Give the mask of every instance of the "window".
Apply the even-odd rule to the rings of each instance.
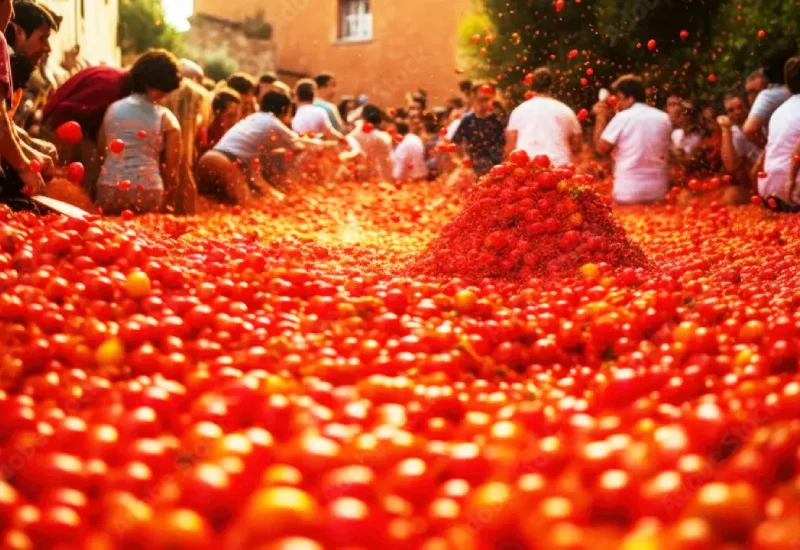
[[[372,15],[370,12],[370,4],[369,0],[340,0],[339,8],[340,12],[339,33],[339,39],[343,41],[362,41],[372,39]]]

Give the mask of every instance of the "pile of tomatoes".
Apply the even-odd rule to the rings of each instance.
[[[408,273],[408,268],[464,206],[462,193],[436,181],[402,186],[348,184],[313,186],[284,201],[250,209],[215,208],[195,219],[160,216],[82,221],[0,212],[0,547],[11,549],[136,549],[389,550],[722,549],[786,550],[800,546],[800,218],[770,213],[753,205],[734,207],[711,204],[620,208],[613,213],[647,257],[647,265],[576,264],[573,272],[475,280]]]
[[[593,264],[602,263],[612,266],[640,266],[645,263],[642,251],[627,240],[624,231],[615,221],[607,201],[585,184],[588,177],[575,173],[574,167],[554,168],[545,154],[531,160],[524,150],[516,150],[508,163],[497,165],[475,190],[464,209],[430,244],[428,252],[418,263],[418,268],[424,273],[451,277],[456,276],[472,281],[479,281],[488,277],[527,280],[536,275],[556,275],[573,274],[578,267],[586,265],[588,270],[596,270]]]

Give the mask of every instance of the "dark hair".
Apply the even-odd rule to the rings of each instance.
[[[277,77],[276,73],[269,71],[271,72],[264,73],[259,79],[259,84],[272,84],[277,81]]]
[[[380,124],[382,120],[382,114],[379,108],[372,104],[365,104],[362,110],[362,118],[366,121],[376,126]]]
[[[216,88],[216,82],[212,79],[208,77],[204,77],[203,80],[202,84],[204,88],[208,91],[212,91],[213,92]]]
[[[797,48],[797,43],[792,41],[770,51],[761,59],[761,63],[765,76],[770,84],[780,84],[784,83],[784,68],[788,60],[796,54]]]
[[[239,93],[230,88],[222,88],[217,91],[212,102],[212,111],[217,112],[224,112],[231,103],[241,103],[241,97]]]
[[[800,94],[800,57],[795,56],[789,59],[785,65],[785,82],[792,94]]]
[[[472,91],[472,81],[468,79],[464,79],[466,80],[461,80],[458,85],[459,89],[459,91],[466,95],[469,95]]]
[[[299,101],[310,102],[314,100],[317,85],[314,80],[306,78],[299,81],[298,82],[295,89],[295,95]]]
[[[631,74],[620,76],[612,85],[612,90],[615,92],[619,92],[628,97],[632,97],[637,102],[646,102],[646,92],[642,81],[638,76]]]
[[[404,136],[408,134],[410,130],[408,122],[404,120],[398,120],[396,123],[396,129],[398,134],[402,136]]]
[[[534,70],[533,77],[530,87],[532,91],[539,93],[546,93],[552,88],[554,81],[554,77],[552,71],[547,67],[541,67]]]
[[[144,93],[149,89],[154,89],[162,92],[169,93],[179,88],[181,80],[181,74],[177,58],[171,52],[161,49],[154,49],[148,51],[136,60],[130,71],[132,92]]]
[[[765,74],[763,69],[760,68],[754,71],[747,77],[746,82],[749,82],[753,80],[760,79],[767,80],[767,78]]]
[[[260,107],[262,112],[272,113],[278,116],[284,115],[292,106],[292,102],[286,94],[278,90],[272,90],[263,96]]]
[[[241,95],[247,95],[252,93],[256,87],[257,84],[255,79],[252,75],[245,73],[236,73],[227,78],[227,85],[236,91]]]
[[[739,99],[746,105],[748,104],[747,97],[745,93],[740,88],[736,87],[729,90],[725,93],[723,97],[724,101],[728,101],[732,99]]]
[[[12,76],[13,87],[13,91],[26,88],[35,67],[27,57],[16,53],[10,56],[10,68]]]
[[[336,77],[332,73],[324,72],[317,75],[314,79],[318,88],[322,88],[328,85]]]
[[[14,3],[14,15],[12,22],[20,27],[29,36],[38,29],[46,26],[47,27],[58,32],[62,18],[56,15],[47,7],[33,0],[16,0]],[[5,32],[8,43],[13,47],[16,40],[16,30],[13,25],[9,25]]]

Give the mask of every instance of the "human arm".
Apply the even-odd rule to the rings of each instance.
[[[518,131],[506,128],[506,141],[504,149],[503,158],[508,159],[512,151],[516,149],[518,138]]]
[[[0,155],[11,168],[17,172],[24,185],[22,192],[29,196],[37,195],[44,189],[44,183],[40,175],[36,173],[31,169],[29,160],[23,150],[8,112],[5,101],[0,101]],[[0,82],[0,92],[7,85]]]
[[[162,179],[164,187],[165,195],[168,199],[167,204],[172,203],[180,186],[181,148],[181,144],[182,138],[179,124],[171,112],[167,112],[162,120],[165,143],[163,158],[160,169]]]
[[[596,153],[601,156],[606,156],[610,154],[613,149],[614,144],[603,137],[605,131],[609,124],[612,117],[610,106],[604,101],[596,103],[592,110],[595,115],[596,120],[593,137]]]
[[[716,119],[721,129],[721,157],[725,170],[730,173],[736,172],[741,167],[742,159],[738,155],[734,145],[731,120],[726,116],[722,115]]]
[[[758,181],[760,172],[763,170],[765,159],[765,151],[763,151],[754,164],[751,170],[750,175],[751,184],[754,192],[758,194]]]
[[[789,176],[786,185],[786,193],[787,201],[791,203],[796,191],[797,185],[798,174],[800,174],[800,139],[795,146],[790,164]]]

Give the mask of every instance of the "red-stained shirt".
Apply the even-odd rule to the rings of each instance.
[[[125,84],[129,73],[122,69],[106,66],[98,66],[84,69],[67,80],[48,100],[43,110],[43,123],[54,130],[64,123],[70,121],[79,122],[85,136],[96,139],[106,111],[110,105],[128,95]]]

